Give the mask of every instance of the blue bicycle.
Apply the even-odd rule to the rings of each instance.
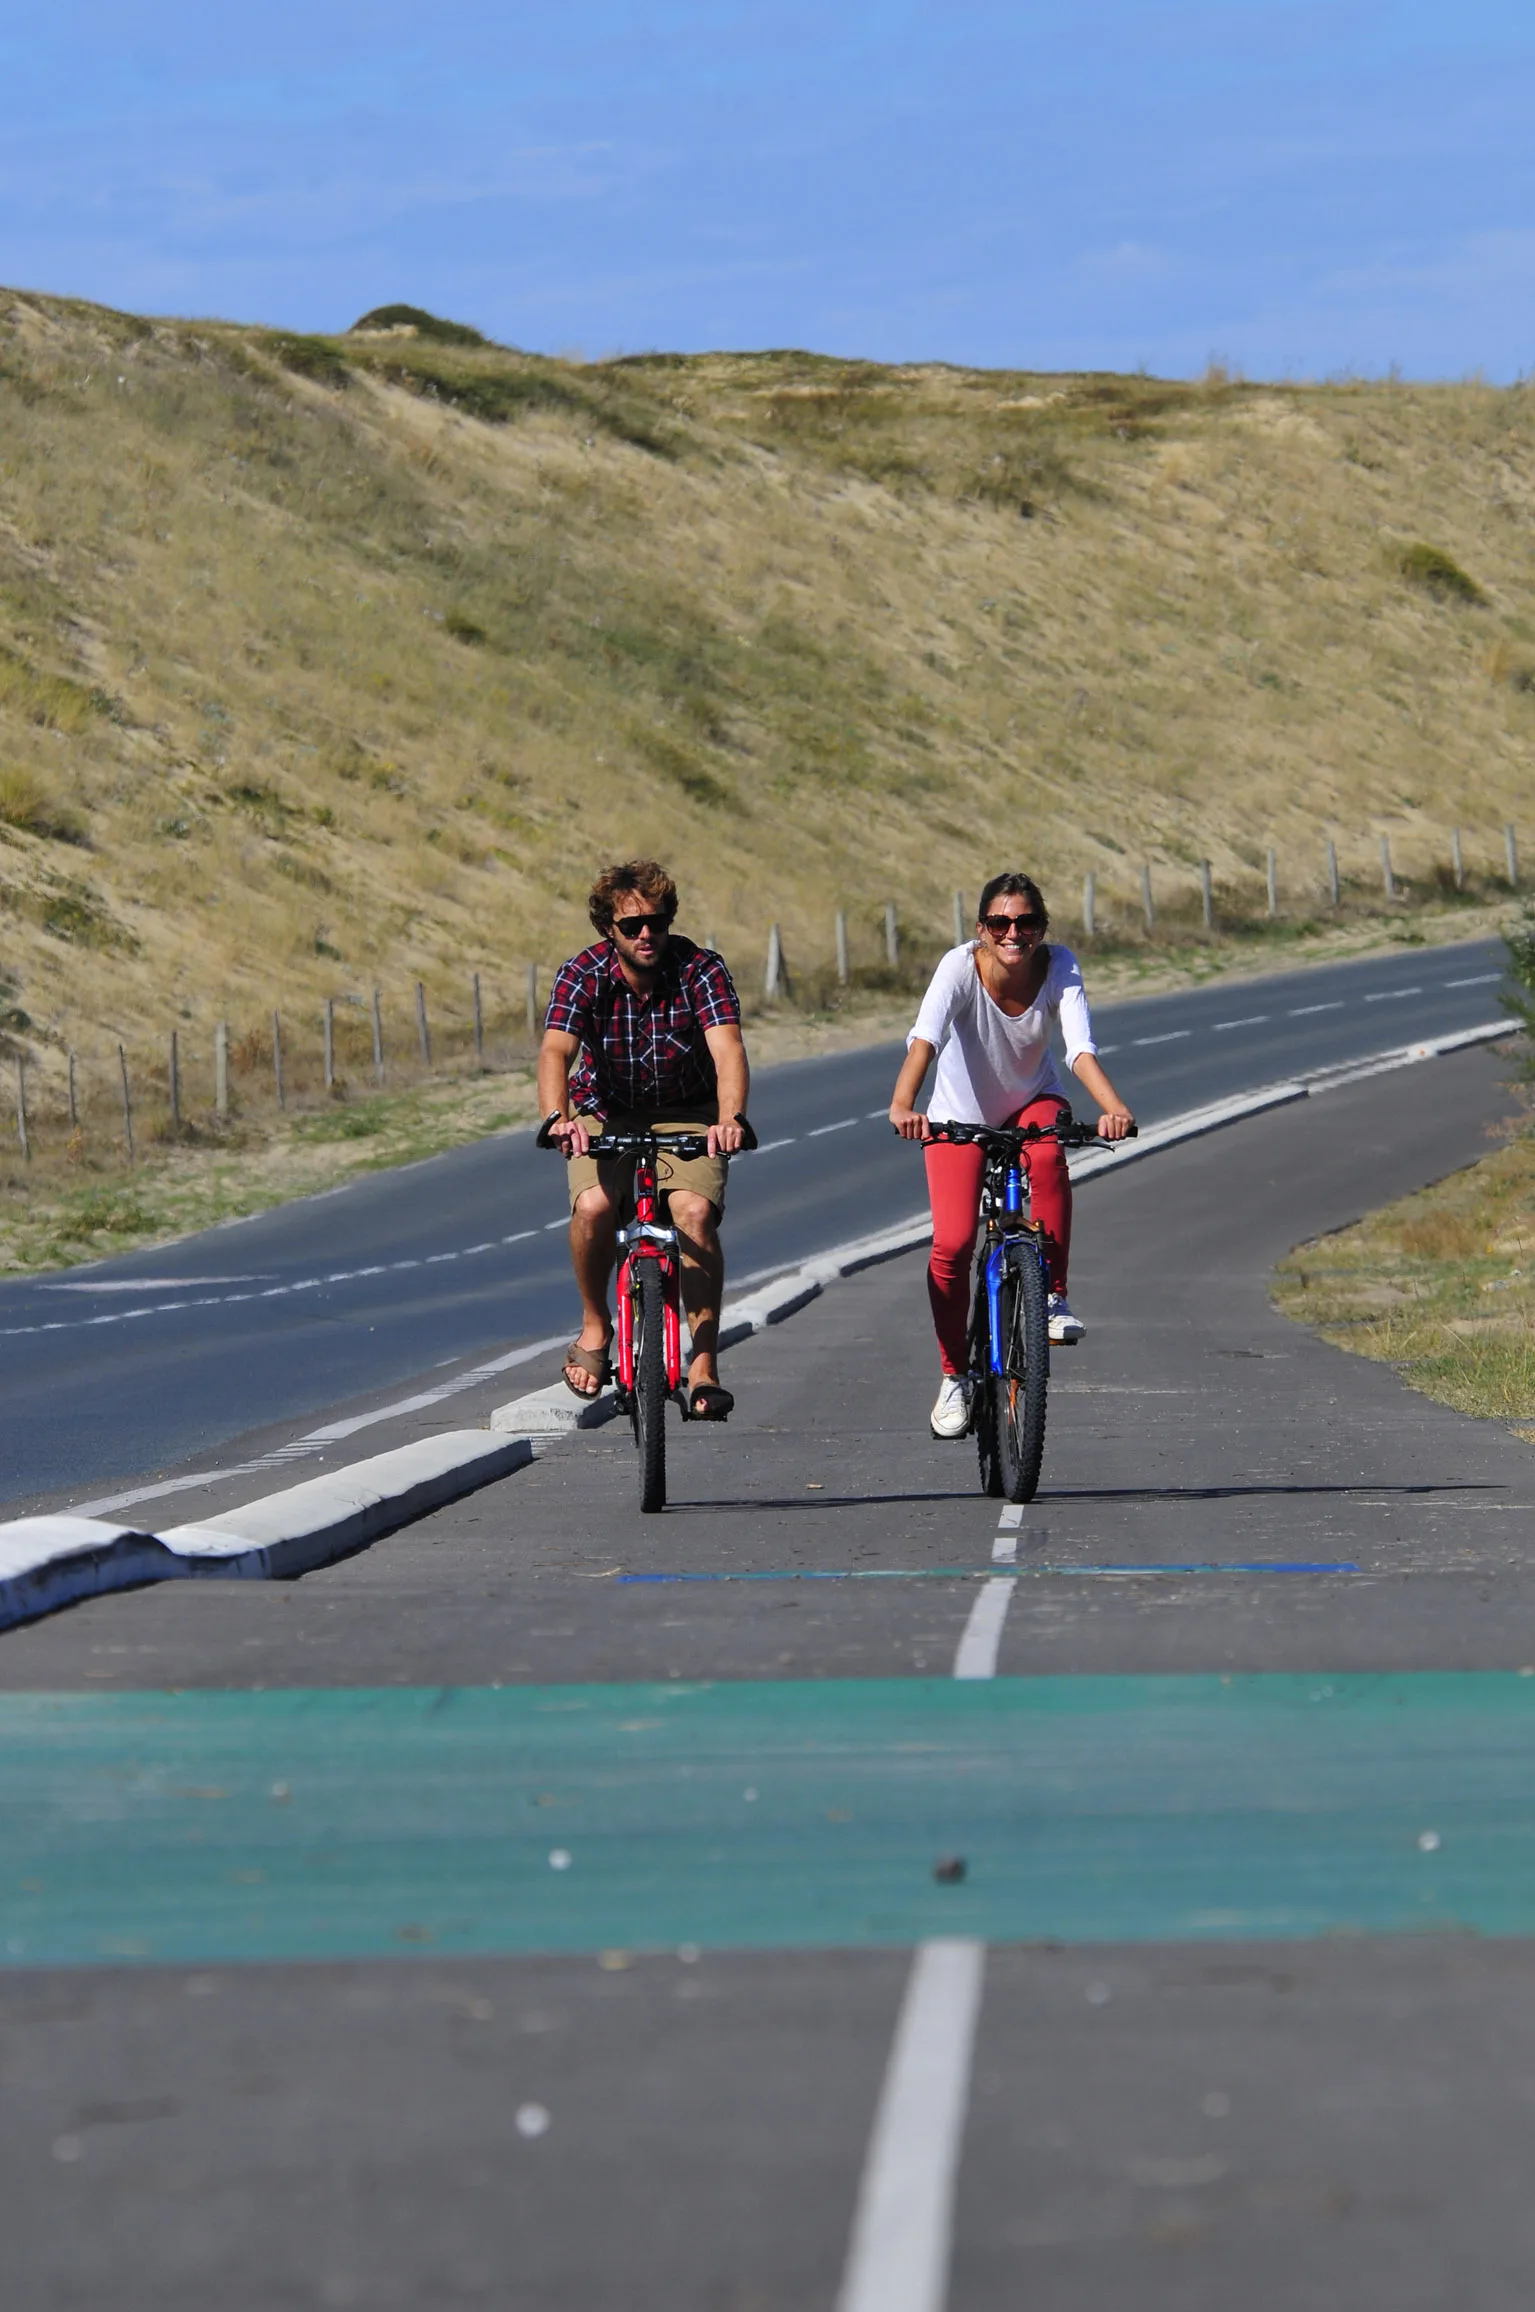
[[[929,1124],[928,1139],[980,1145],[985,1154],[972,1298],[969,1357],[972,1382],[971,1427],[977,1442],[982,1489],[1017,1504],[1031,1501],[1037,1491],[1044,1449],[1049,1373],[1047,1256],[1043,1228],[1028,1214],[1028,1146],[1049,1137],[1066,1147],[1107,1146],[1092,1127],[1076,1123],[1065,1108],[1056,1125],[989,1128],[953,1122]]]

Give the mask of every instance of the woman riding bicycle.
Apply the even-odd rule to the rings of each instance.
[[[936,1119],[992,1127],[1056,1123],[1068,1104],[1049,1046],[1051,1026],[1059,1020],[1069,1068],[1100,1107],[1099,1136],[1112,1141],[1131,1135],[1135,1120],[1098,1063],[1078,961],[1069,949],[1043,941],[1049,915],[1037,884],[1022,872],[994,875],[981,894],[975,938],[942,957],[923,1000],[892,1097],[889,1118],[903,1138],[928,1141],[928,1118],[914,1107],[929,1066],[938,1059],[930,1107]],[[944,1376],[929,1420],[934,1437],[963,1438],[969,1425],[972,1382],[967,1353],[970,1269],[977,1228],[985,1152],[975,1144],[932,1143],[924,1150],[934,1228],[927,1283]],[[1074,1346],[1085,1334],[1067,1299],[1072,1200],[1064,1149],[1047,1137],[1029,1148],[1030,1210],[1045,1232],[1049,1282],[1049,1338],[1055,1346]]]

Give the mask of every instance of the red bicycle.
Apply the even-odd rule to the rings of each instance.
[[[602,1158],[635,1157],[632,1182],[620,1208],[615,1334],[617,1403],[631,1421],[640,1458],[640,1509],[645,1514],[666,1508],[666,1402],[673,1399],[685,1420],[692,1417],[684,1381],[681,1332],[681,1250],[676,1228],[659,1216],[662,1196],[655,1173],[659,1150],[686,1162],[709,1152],[704,1133],[605,1133],[592,1139],[591,1152]],[[757,1147],[757,1136],[744,1116],[736,1116],[744,1134],[742,1153]],[[539,1129],[536,1146],[557,1148],[550,1119]]]

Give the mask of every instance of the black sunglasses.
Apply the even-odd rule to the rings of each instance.
[[[667,912],[657,914],[635,915],[614,919],[612,928],[626,938],[636,940],[647,927],[658,936],[669,928],[671,917]]]
[[[1022,914],[1015,916],[1000,914],[990,914],[981,919],[986,930],[997,940],[1003,939],[1011,929],[1020,934],[1043,930],[1045,926],[1044,919],[1036,914]]]

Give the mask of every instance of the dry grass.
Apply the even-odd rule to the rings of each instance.
[[[370,988],[384,987],[393,1054],[410,1052],[414,980],[425,982],[441,1060],[466,1055],[469,973],[480,971],[502,1057],[519,1062],[525,967],[548,968],[585,936],[581,901],[595,860],[644,848],[677,863],[690,930],[715,935],[749,987],[777,919],[798,998],[829,1011],[833,911],[849,911],[861,1014],[898,1001],[950,935],[951,894],[1019,856],[1042,876],[1070,936],[1083,871],[1098,875],[1097,977],[1130,982],[1484,926],[1498,909],[1502,821],[1519,816],[1535,722],[1535,621],[1530,608],[1535,458],[1524,389],[1204,384],[879,367],[788,353],[582,365],[534,359],[395,322],[334,340],[138,319],[67,301],[0,293],[0,906],[6,917],[0,1051],[27,1057],[42,1146],[64,1133],[65,1053],[80,1054],[88,1146],[110,1143],[118,1041],[144,1087],[159,1084],[175,1027],[203,1110],[214,1023],[260,1042],[275,1004],[312,1088],[323,999],[339,1002],[353,1084]],[[1324,905],[1322,839],[1335,833],[1348,885],[1338,918]],[[901,904],[905,967],[893,984],[881,963],[886,898]],[[1195,876],[1200,857],[1214,861],[1220,936],[1199,929]],[[1389,833],[1405,896],[1388,909],[1376,881],[1378,836]],[[1141,859],[1153,861],[1162,915],[1148,943],[1136,899]],[[1280,849],[1281,921],[1262,921],[1263,849]],[[1470,888],[1446,888],[1447,828],[1465,826]],[[263,1075],[255,1065],[241,1092],[255,1130]]]
[[[1535,1136],[1523,1129],[1495,1154],[1343,1231],[1296,1249],[1275,1272],[1274,1295],[1281,1310],[1356,1353],[1393,1363],[1412,1386],[1463,1411],[1516,1426],[1535,1420]]]

